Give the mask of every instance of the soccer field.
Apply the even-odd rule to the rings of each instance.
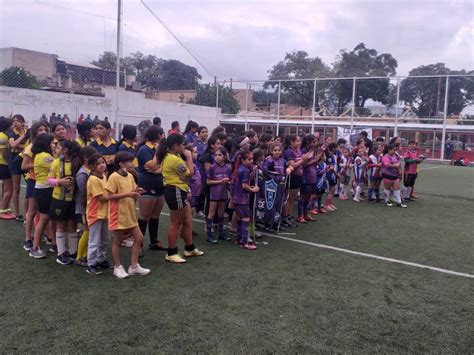
[[[0,220],[2,244],[0,251],[1,268],[0,347],[4,353],[18,352],[53,353],[131,353],[313,353],[317,352],[368,353],[471,353],[474,348],[474,169],[424,164],[415,187],[419,198],[406,209],[349,201],[336,201],[338,211],[317,217],[317,222],[289,230],[281,238],[265,234],[256,252],[238,249],[233,242],[221,242],[216,246],[205,243],[202,221],[193,224],[200,235],[195,244],[207,253],[182,265],[166,263],[162,251],[148,251],[140,264],[153,270],[149,276],[117,280],[111,270],[100,276],[90,276],[79,266],[59,266],[50,252],[44,260],[34,260],[22,249],[23,233],[20,223]],[[160,228],[160,239],[164,240],[169,217],[164,215]],[[129,251],[123,249],[124,264],[128,266]]]

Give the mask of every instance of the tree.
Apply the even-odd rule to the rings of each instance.
[[[351,77],[394,76],[398,65],[397,60],[389,53],[378,54],[377,50],[367,48],[364,43],[360,43],[351,51],[341,50],[339,55],[334,65],[334,72],[337,77]],[[359,110],[365,107],[366,101],[370,99],[376,101],[386,104],[389,98],[390,83],[389,79],[368,79],[356,81],[356,88],[355,105]],[[352,101],[353,80],[334,81],[331,90],[334,94],[338,113],[341,113],[346,105]]]
[[[122,59],[121,64],[125,69],[127,74],[134,74],[145,90],[191,90],[196,88],[201,77],[196,68],[187,65],[177,60],[167,60],[159,58],[154,55],[145,55],[138,51]],[[116,55],[112,52],[103,52],[97,61],[91,63],[103,69],[116,70]]]
[[[194,99],[187,100],[189,104],[199,105],[203,106],[216,107],[216,85],[205,84],[203,85],[198,85],[196,89],[196,95]],[[241,110],[240,105],[235,96],[235,92],[230,88],[219,85],[219,106],[224,114],[236,114]]]
[[[314,81],[285,81],[284,79],[307,79],[319,77],[326,77],[331,75],[331,69],[318,57],[309,57],[308,53],[304,51],[298,51],[286,54],[284,60],[277,63],[269,72],[269,80],[278,80],[282,79],[281,84],[281,91],[288,94],[288,103],[296,104],[305,107],[311,107],[313,99]],[[319,98],[323,96],[328,86],[327,82],[320,82],[317,87],[316,106],[319,107]],[[264,88],[274,88],[278,86],[278,82],[272,81],[268,81],[264,84]]]
[[[0,85],[12,87],[24,88],[33,89],[39,89],[40,87],[36,78],[23,68],[14,66],[12,66],[3,70],[0,74]]]
[[[437,77],[433,78],[406,78],[401,82],[400,93],[400,99],[411,106],[412,110],[420,117],[434,117],[439,116],[444,109],[444,101],[446,86],[446,77]],[[459,113],[466,107],[470,105],[474,102],[474,77],[449,77],[448,100],[448,107],[447,114]],[[474,74],[474,71],[467,72],[466,70],[454,71],[446,67],[444,63],[435,63],[437,64],[423,65],[413,69],[409,73],[410,76],[430,75],[437,75]]]

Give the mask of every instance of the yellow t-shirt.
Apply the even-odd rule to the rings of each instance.
[[[136,206],[136,202],[134,198],[129,197],[118,200],[109,200],[109,212],[108,216],[109,220],[109,230],[121,230],[133,228],[138,226],[135,208]],[[137,186],[132,175],[128,172],[127,176],[123,176],[116,172],[113,172],[110,176],[105,187],[107,191],[113,194],[119,194],[128,193],[136,190]]]
[[[63,161],[59,158],[55,158],[51,164],[51,165],[48,177],[50,177],[54,179],[58,179],[70,176],[72,178],[72,169],[70,161]],[[63,187],[59,186],[55,186],[52,193],[52,197],[57,200],[71,201],[73,200],[74,188],[67,189]]]
[[[9,139],[7,135],[3,132],[0,132],[0,165],[8,165],[8,160],[7,160],[9,144]]]
[[[54,159],[50,153],[42,152],[35,155],[34,160],[34,172],[36,180],[35,188],[49,188],[48,181],[49,170]]]
[[[89,226],[93,224],[98,220],[102,220],[107,219],[107,209],[108,205],[107,201],[101,202],[99,197],[107,195],[106,190],[107,179],[105,175],[102,179],[93,175],[90,175],[87,182],[87,203],[86,212],[87,222]]]
[[[80,137],[79,137],[74,140],[82,147],[88,146],[92,141],[93,140],[89,140],[85,141]]]
[[[31,150],[32,149],[32,145],[30,142],[25,148],[22,153],[20,153],[23,157],[27,156],[32,160],[34,161],[34,155]],[[30,169],[26,175],[25,179],[27,180],[30,179],[35,180],[35,178],[34,169]]]
[[[189,170],[186,165],[183,159],[178,155],[168,153],[163,160],[161,165],[164,182],[164,186],[175,186],[182,190],[187,192],[189,190],[188,179]]]

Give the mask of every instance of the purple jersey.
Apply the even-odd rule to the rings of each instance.
[[[399,173],[399,168],[395,167],[389,167],[385,165],[392,164],[397,164],[400,162],[400,158],[398,154],[391,155],[389,154],[385,154],[382,159],[382,171],[381,169],[382,174],[391,176],[396,177],[398,177]]]
[[[241,164],[238,169],[233,188],[232,193],[232,203],[239,205],[248,205],[250,201],[250,192],[243,189],[243,184],[250,184],[250,175],[253,167],[248,167]]]
[[[186,132],[185,134],[184,132],[185,143],[186,145],[191,144],[189,145],[194,145],[199,139],[199,137],[194,133]]]
[[[290,148],[289,148],[285,151],[284,155],[284,159],[288,162],[293,161],[296,163],[299,162],[302,158],[302,153],[300,149],[294,150]],[[303,174],[303,170],[302,166],[300,166],[294,170],[292,174],[302,176]]]
[[[199,196],[201,191],[202,181],[201,174],[195,162],[194,164],[194,173],[191,179],[190,178],[189,186],[193,197]]]
[[[210,180],[221,180],[225,178],[229,178],[230,179],[232,172],[230,164],[220,165],[215,163],[210,166],[206,177]],[[209,186],[210,192],[210,201],[218,201],[227,200],[228,195],[227,191],[227,185],[221,184],[218,184]]]
[[[326,163],[322,161],[319,161],[316,165],[316,173],[317,175],[316,186],[318,190],[325,190],[327,187],[326,169],[327,167]]]
[[[263,162],[263,164],[262,169],[267,171],[274,172],[278,174],[282,175],[286,174],[287,163],[283,157],[277,158],[279,159],[275,159],[271,156],[268,156]]]
[[[303,168],[303,184],[310,185],[312,185],[316,183],[317,177],[316,164],[318,163],[314,160],[312,160],[307,163],[311,164]]]

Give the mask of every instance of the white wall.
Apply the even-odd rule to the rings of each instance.
[[[105,97],[99,97],[16,88],[0,86],[0,115],[7,116],[18,113],[24,115],[29,123],[40,118],[44,112],[48,117],[53,112],[62,115],[67,113],[72,122],[82,113],[86,115],[90,113],[93,118],[96,114],[102,119],[107,115],[110,122],[114,122],[115,115],[114,110],[115,92],[114,88],[105,88]],[[180,122],[182,130],[190,119],[207,126],[211,129],[218,125],[218,121],[215,108],[185,104],[159,101],[151,99],[145,99],[145,94],[121,90],[119,97],[119,123],[137,124],[144,119],[150,119],[156,116],[162,117],[162,125],[165,130],[171,127],[171,122],[175,120]]]

